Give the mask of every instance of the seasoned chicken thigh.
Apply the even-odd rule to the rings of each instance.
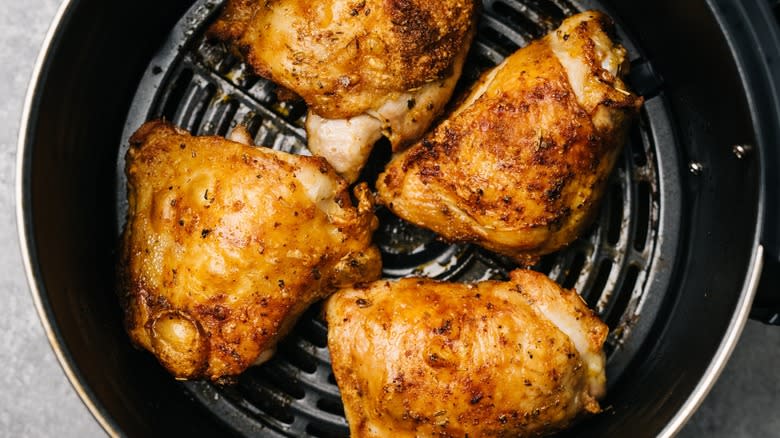
[[[214,380],[239,374],[249,366],[269,359],[278,340],[289,330],[300,314],[313,302],[355,282],[377,279],[382,271],[379,253],[370,240],[377,223],[370,196],[364,184],[356,188],[357,208],[353,206],[345,183],[322,158],[297,156],[264,148],[255,148],[217,137],[195,137],[162,121],[145,123],[131,138],[127,161],[129,211],[121,248],[120,268],[120,298],[126,314],[126,327],[134,343],[152,352],[176,378],[206,378]]]
[[[313,153],[325,157],[337,171],[351,181],[356,179],[374,144],[383,134],[397,151],[422,135],[449,100],[462,68],[475,28],[476,0],[445,0],[433,2],[422,0],[275,0],[267,1],[229,0],[222,14],[209,31],[210,35],[222,40],[232,41],[257,73],[300,95],[308,105],[307,127],[309,147]]]
[[[600,12],[585,12],[566,19],[556,31],[518,51],[485,75],[453,113],[421,141],[393,159],[377,182],[380,201],[402,218],[435,231],[448,240],[474,242],[526,264],[532,264],[539,256],[558,250],[576,239],[593,217],[632,120],[642,103],[642,99],[631,93],[620,77],[627,71],[626,50],[611,39],[611,21]]]
[[[508,282],[488,281],[470,285],[412,278],[396,281],[380,281],[338,291],[326,303],[325,310],[328,326],[328,342],[333,368],[353,437],[401,437],[432,436],[513,437],[536,436],[562,429],[583,413],[600,411],[597,399],[605,394],[604,354],[602,349],[608,330],[574,291],[564,290],[544,275],[533,271],[513,271]]]

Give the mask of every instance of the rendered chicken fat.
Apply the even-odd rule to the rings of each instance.
[[[473,436],[537,436],[563,429],[582,414],[599,412],[598,399],[605,395],[604,344],[608,329],[574,291],[564,290],[544,275],[533,271],[513,271],[508,282],[488,281],[470,285],[415,278],[392,281],[380,281],[338,291],[326,303],[325,310],[328,326],[328,343],[334,372],[342,397],[352,437]]]
[[[378,223],[367,187],[361,184],[354,190],[359,205],[353,206],[345,183],[323,159],[293,155],[264,148],[256,148],[217,137],[195,137],[162,121],[145,123],[132,137],[127,162],[129,212],[121,246],[120,268],[120,298],[125,311],[126,329],[135,343],[153,353],[176,378],[205,378],[223,381],[270,357],[278,340],[288,332],[298,317],[310,304],[356,282],[377,279],[382,271],[378,249],[371,243],[371,236]],[[238,128],[231,137],[246,143],[252,140],[247,133]]]

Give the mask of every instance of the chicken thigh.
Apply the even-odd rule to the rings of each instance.
[[[326,301],[325,310],[328,326],[328,343],[333,367],[352,437],[473,436],[536,436],[562,429],[585,412],[595,413],[601,410],[597,401],[605,392],[604,354],[602,349],[608,330],[574,291],[564,290],[541,273],[516,269],[507,282],[487,281],[475,284],[446,283],[427,279],[408,278],[397,281],[379,281],[339,291]]]
[[[626,50],[611,39],[611,21],[602,13],[590,11],[567,18],[557,30],[511,55],[501,64],[485,74],[450,116],[422,140],[393,159],[377,182],[379,200],[400,217],[436,232],[448,240],[474,242],[526,264],[532,264],[539,256],[558,250],[576,239],[593,217],[632,120],[642,104],[642,98],[631,93],[620,77],[627,71]]]
[[[294,0],[229,0],[221,16],[208,31],[212,37],[234,43],[255,72],[300,95],[310,107],[306,122],[309,147],[313,153],[324,157],[350,182],[357,178],[375,142],[384,134],[396,151],[422,136],[449,99],[459,76],[475,29],[476,0],[445,0],[433,2],[422,0],[328,0],[322,1]]]
[[[125,313],[126,328],[134,343],[153,353],[176,378],[205,378],[217,380],[237,375],[251,365],[269,359],[275,345],[310,304],[351,283],[376,279],[381,273],[380,254],[370,239],[378,223],[366,185],[356,187],[357,207],[353,207],[346,184],[323,159],[293,155],[264,148],[256,148],[217,137],[195,137],[162,121],[146,122],[131,138],[127,162],[129,212],[121,246],[120,265],[120,297]]]

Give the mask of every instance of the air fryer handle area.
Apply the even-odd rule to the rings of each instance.
[[[780,325],[780,141],[776,141],[772,146],[762,151],[764,161],[765,183],[764,227],[761,241],[764,248],[764,259],[761,275],[751,311],[750,317],[768,324]],[[780,130],[780,117],[778,117],[775,131]],[[776,138],[780,138],[780,135],[776,134]]]
[[[766,260],[764,266],[758,289],[750,315],[751,318],[769,324],[780,326],[780,261],[775,260]]]
[[[752,102],[750,106],[763,176],[763,228],[760,241],[764,248],[764,263],[758,288],[750,317],[768,324],[780,325],[780,70],[776,67],[780,62],[780,26],[772,9],[778,7],[779,2],[775,0],[759,1],[708,0],[719,19],[730,29],[732,50],[743,72],[743,78]],[[750,29],[740,25],[740,23],[751,23]]]
[[[764,248],[764,259],[761,275],[751,311],[750,317],[768,324],[780,325],[780,169],[780,143],[776,143],[771,151],[764,151],[764,157],[770,166],[774,166],[774,175],[766,169],[764,217],[764,229],[762,235],[762,244]]]
[[[774,83],[773,92],[770,96],[772,111],[767,111],[775,118],[770,135],[775,136],[764,156],[769,159],[764,161],[766,176],[766,196],[767,202],[764,238],[767,251],[761,279],[751,314],[752,318],[757,319],[769,324],[780,325],[780,132],[780,90],[780,74],[775,66],[769,79]],[[767,38],[771,38],[771,51],[765,58],[775,64],[780,58],[780,20],[773,20],[768,20],[777,26],[772,27]],[[774,13],[767,16],[780,17],[780,0],[771,0],[770,5]]]

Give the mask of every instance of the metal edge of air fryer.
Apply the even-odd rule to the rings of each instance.
[[[16,179],[15,183],[17,227],[25,272],[37,312],[50,344],[67,377],[82,400],[97,421],[109,435],[118,436],[122,433],[91,390],[83,384],[84,380],[77,369],[72,367],[73,359],[65,348],[61,333],[52,323],[51,309],[45,294],[45,286],[42,282],[37,262],[34,232],[32,226],[29,194],[30,186],[30,156],[32,152],[29,144],[33,138],[29,123],[37,117],[40,89],[46,80],[50,56],[56,49],[59,37],[68,25],[69,19],[79,2],[71,0],[64,0],[59,9],[45,38],[33,71],[22,114],[17,152]],[[720,374],[737,341],[747,319],[751,303],[757,288],[763,262],[763,248],[758,242],[760,230],[762,229],[765,197],[763,167],[762,167],[759,209],[759,223],[754,240],[753,252],[743,289],[726,333],[711,363],[684,405],[662,431],[660,436],[671,436],[678,432],[700,404]],[[753,101],[750,107],[755,110]]]
[[[749,263],[750,269],[735,310],[726,332],[710,364],[687,400],[657,436],[664,438],[671,438],[677,434],[696,411],[712,388],[723,370],[734,349],[748,319],[752,302],[757,290],[763,264],[763,247],[758,243],[754,248],[752,257]]]
[[[17,229],[23,265],[27,281],[40,323],[61,368],[82,402],[107,434],[117,438],[121,434],[117,424],[85,382],[81,372],[73,366],[74,360],[67,349],[61,332],[53,322],[54,316],[46,293],[39,267],[33,226],[30,195],[30,183],[32,144],[34,135],[30,123],[37,120],[42,89],[48,76],[52,54],[56,51],[60,40],[79,4],[79,0],[64,0],[60,5],[43,40],[39,53],[34,65],[23,106],[17,146],[15,185],[16,215]]]
[[[761,242],[767,214],[767,167],[771,165],[765,156],[767,149],[778,146],[767,141],[769,129],[778,130],[762,122],[758,114],[764,111],[771,111],[775,116],[774,121],[780,120],[780,95],[777,84],[773,80],[766,50],[772,49],[775,56],[780,55],[780,41],[777,28],[771,21],[774,17],[767,3],[757,2],[749,7],[755,8],[749,11],[743,3],[735,2],[728,6],[733,9],[726,13],[721,0],[706,0],[718,25],[723,32],[737,66],[750,110],[760,158],[759,192],[757,219],[752,254],[743,288],[727,330],[711,362],[688,398],[658,436],[666,438],[675,436],[695,413],[717,381],[733,351],[748,320],[753,301],[756,295],[764,266],[765,249]],[[739,20],[750,25],[741,35],[732,20]],[[771,95],[760,95],[755,89],[762,88],[771,90]]]
[[[195,59],[200,59],[198,54],[199,50],[200,45],[197,41],[200,39],[197,35],[193,36],[198,30],[197,22],[201,21],[201,25],[205,25],[208,20],[208,16],[215,12],[213,5],[210,3],[220,3],[212,0],[206,1],[202,0],[192,7],[183,17],[171,32],[167,41],[163,43],[162,47],[149,63],[145,73],[136,92],[133,102],[129,111],[122,137],[122,144],[118,153],[117,172],[117,193],[124,193],[123,183],[124,155],[122,148],[126,146],[128,138],[135,128],[150,117],[154,118],[162,116],[169,120],[176,121],[198,131],[199,127],[203,127],[205,123],[210,118],[197,117],[181,116],[185,118],[179,120],[179,115],[184,114],[190,114],[190,110],[186,109],[193,105],[193,101],[190,99],[192,87],[201,88],[203,84],[199,71],[203,66],[192,64],[192,59],[186,62],[183,62],[186,58],[190,58],[195,54]],[[243,426],[249,424],[245,420],[250,417],[240,411],[245,400],[241,400],[233,398],[232,405],[227,400],[232,398],[219,396],[216,388],[211,388],[208,384],[194,383],[190,382],[185,385],[190,394],[203,404],[208,406],[212,413],[222,420],[226,417],[231,418],[244,419],[239,423],[244,423],[242,427],[227,421],[229,426],[240,433],[244,433]],[[650,261],[648,265],[651,272],[645,280],[638,283],[658,285],[662,283],[661,290],[667,290],[666,286],[668,278],[660,278],[665,276],[668,277],[669,272],[654,267],[656,264]],[[667,247],[670,242],[676,242],[677,231],[675,231],[674,222],[669,220],[668,215],[674,208],[670,209],[668,205],[663,211],[661,221],[666,223],[667,237],[670,239],[660,239],[658,236],[658,245],[661,240],[669,241],[662,246]],[[667,177],[674,173],[673,169],[668,169],[669,163],[666,161],[674,161],[671,166],[676,168],[676,161],[670,159],[669,154],[662,154],[657,149],[654,153],[656,158],[648,158],[649,161],[655,162],[664,156],[665,165],[661,165],[657,163],[653,165],[646,165],[654,168],[653,172],[663,172],[668,170]],[[641,326],[637,325],[633,328],[637,330],[637,334],[632,336],[632,345],[640,332],[644,332],[644,335],[638,337],[643,340],[651,323],[654,319],[654,311],[648,312],[643,312],[644,317],[637,320],[630,318],[633,321],[639,321]],[[656,138],[658,136],[664,137],[664,133],[670,130],[670,126],[657,126],[657,120],[649,125],[653,127],[646,134],[654,138],[651,142],[654,146],[643,145],[646,147],[657,148],[660,146]],[[602,5],[596,1],[573,1],[572,9],[567,11],[571,14],[574,10],[597,9],[603,9],[605,5]],[[625,269],[629,264],[626,258],[625,263],[621,262],[617,264],[613,270],[617,272],[615,279],[616,284],[622,284],[624,276],[623,276]],[[649,112],[654,114],[661,110],[667,116],[663,97],[653,94],[653,99],[649,102],[654,102],[654,110]],[[295,430],[291,427],[285,426],[280,423],[275,423],[278,427],[282,427],[286,432],[291,433],[302,430],[301,422],[297,420],[297,416],[293,415]],[[122,196],[118,196],[116,200],[119,212],[116,217],[123,217],[126,206]],[[669,250],[669,247],[666,251],[659,249],[647,250],[654,255],[647,257],[655,262],[658,257],[663,257],[662,254]],[[639,50],[633,44],[629,46],[633,48],[628,52],[632,55],[632,59],[641,59],[642,57]],[[184,86],[180,92],[175,92],[171,90],[181,88],[174,83],[178,83],[181,76],[186,76],[185,82],[191,85]],[[645,305],[645,311],[652,310],[647,307],[657,307],[660,303],[660,297],[656,296],[650,301],[655,301],[654,306]],[[660,190],[661,203],[665,203],[670,202],[670,199],[664,198],[664,190]],[[224,78],[229,78],[230,82],[235,81],[233,75],[236,71],[230,70],[230,73]],[[628,200],[629,205],[622,205],[618,210],[624,210],[623,214],[625,214],[626,208],[630,209],[631,200]],[[173,106],[170,105],[168,94],[172,95],[181,94],[181,96],[176,98],[172,98]],[[564,2],[551,1],[556,7],[563,8]],[[208,106],[212,105],[206,101],[213,101],[213,97],[210,97],[203,101],[203,105]],[[631,234],[626,227],[621,226],[621,233],[626,233]],[[196,81],[192,81],[192,72],[195,71],[195,76],[200,78]],[[646,225],[656,231],[658,224],[652,225]],[[185,109],[182,108],[178,102],[180,98],[184,103]],[[630,43],[631,39],[626,36],[620,38]],[[182,62],[187,65],[183,70],[181,66],[175,66]],[[623,359],[621,369],[627,365],[627,361]],[[188,76],[180,74],[185,70],[191,74]],[[621,343],[621,350],[630,347]],[[221,85],[217,85],[217,89],[230,84],[225,83]],[[175,108],[168,111],[161,110],[162,107],[169,108]],[[194,117],[198,121],[192,126],[192,118]],[[634,352],[638,345],[633,345],[630,349]],[[615,285],[608,289],[622,289]],[[295,400],[290,399],[291,406],[296,404]],[[662,132],[656,132],[655,128],[660,128]],[[490,44],[490,41],[483,41],[484,44]],[[119,226],[118,231],[121,231],[121,224],[116,224]],[[566,10],[561,9],[562,13],[567,14]],[[225,91],[221,91],[215,95],[220,95]],[[212,400],[221,400],[218,404]],[[648,116],[651,119],[655,120],[656,117]],[[624,245],[632,245],[629,243],[623,242]],[[514,42],[517,36],[514,38],[509,38]],[[203,109],[199,112],[207,112],[207,110]],[[211,65],[211,60],[205,63]],[[235,84],[228,87],[233,89]],[[666,193],[673,198],[676,196]],[[226,74],[224,71],[217,74]],[[215,132],[209,132],[210,136]],[[674,236],[668,236],[670,232]],[[655,244],[649,246],[655,248]],[[673,248],[671,252],[677,252]],[[659,274],[663,271],[667,274]],[[631,239],[627,235],[626,239]],[[640,312],[637,307],[636,312]],[[266,412],[263,408],[261,412]],[[220,131],[219,135],[224,134]],[[180,57],[183,59],[177,61]],[[626,163],[626,166],[632,166]],[[622,291],[627,293],[631,291]],[[614,362],[611,366],[614,368]],[[196,112],[193,110],[192,115]],[[485,3],[493,3],[489,1]],[[628,311],[628,307],[624,310]],[[619,325],[623,325],[622,321]],[[618,30],[620,33],[620,26]],[[632,184],[628,182],[625,184]]]

